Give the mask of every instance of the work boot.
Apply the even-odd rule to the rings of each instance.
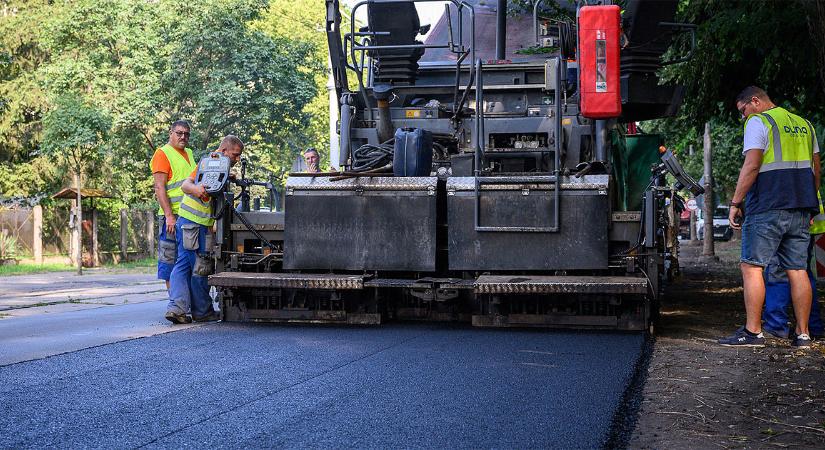
[[[185,314],[181,314],[170,311],[166,311],[165,318],[174,324],[187,324],[192,322],[191,318]]]
[[[195,322],[208,322],[219,321],[220,319],[220,315],[217,311],[213,311],[203,316],[197,317],[198,316],[193,316],[192,320]]]

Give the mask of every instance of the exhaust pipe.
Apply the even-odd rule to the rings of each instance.
[[[373,86],[373,94],[376,99],[378,108],[378,117],[376,125],[376,129],[378,136],[379,144],[383,144],[393,138],[394,134],[394,129],[390,115],[389,100],[392,94],[392,86],[385,84],[382,84]]]

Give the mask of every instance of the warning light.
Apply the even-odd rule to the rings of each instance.
[[[667,150],[665,146],[663,145],[658,147],[660,148],[658,149],[660,154],[664,154]]]

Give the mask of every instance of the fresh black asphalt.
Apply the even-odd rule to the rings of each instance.
[[[643,334],[478,329],[430,324],[394,324],[371,328],[257,325],[220,323],[131,340],[0,367],[0,448],[141,448],[223,447],[360,448],[599,448],[606,442],[614,416],[644,346]]]

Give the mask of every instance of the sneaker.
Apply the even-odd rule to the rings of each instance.
[[[811,337],[807,334],[803,333],[803,334],[796,335],[792,341],[792,346],[800,348],[806,348],[811,346],[812,342]]]
[[[165,318],[174,324],[187,324],[192,322],[191,318],[185,314],[181,314],[170,311],[166,311]]]
[[[740,328],[732,335],[718,340],[718,343],[724,346],[762,347],[765,347],[765,341],[763,333],[761,331],[758,335],[754,336],[745,331],[745,327],[744,326]]]
[[[787,331],[778,330],[769,328],[763,326],[762,332],[767,334],[775,338],[780,339],[788,339],[789,337],[789,332]]]
[[[220,321],[220,315],[217,311],[213,311],[201,317],[199,317],[193,316],[192,320],[195,322],[207,322]]]

